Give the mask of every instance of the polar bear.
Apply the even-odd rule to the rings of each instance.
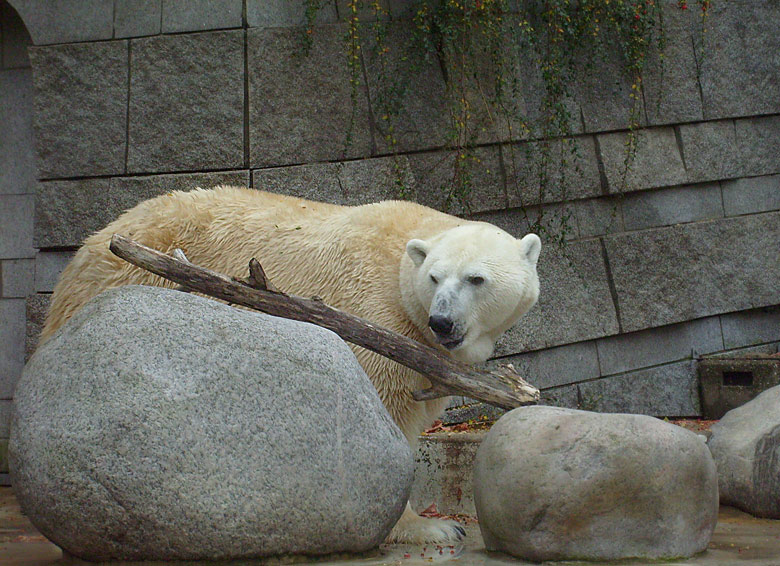
[[[252,189],[223,186],[208,190],[174,192],[143,202],[85,240],[57,283],[40,341],[44,341],[92,297],[109,288],[130,284],[169,286],[173,284],[121,260],[108,250],[112,234],[118,233],[164,253],[180,247],[192,263],[235,277],[246,277],[249,259],[257,257],[273,285],[289,294],[321,297],[326,303],[449,353],[453,358],[470,363],[485,361],[492,353],[496,340],[536,303],[540,291],[536,268],[541,246],[539,237],[531,233],[519,240],[489,223],[466,221],[411,202],[391,201],[352,207],[321,203]],[[356,356],[377,389],[382,401],[414,449],[418,435],[445,409],[447,398],[416,402],[411,393],[431,386],[425,377],[373,352],[353,346]],[[388,538],[389,542],[448,543],[460,540],[466,534],[456,522],[417,516],[409,504]]]

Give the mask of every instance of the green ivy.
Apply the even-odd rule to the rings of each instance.
[[[474,175],[481,163],[476,151],[489,129],[498,130],[507,150],[505,167],[513,171],[509,189],[523,201],[522,195],[533,194],[530,204],[540,203],[538,217],[529,221],[531,228],[563,243],[571,229],[563,204],[552,228],[543,219],[545,197],[552,188],[558,191],[555,201],[565,203],[565,172],[577,167],[578,150],[571,124],[580,117],[571,115],[572,87],[583,74],[594,70],[617,54],[630,87],[626,125],[628,132],[623,172],[624,188],[636,151],[642,96],[642,77],[651,49],[664,53],[663,0],[410,0],[404,14],[395,21],[383,0],[347,0],[341,3],[340,17],[347,22],[345,49],[354,104],[365,76],[371,84],[372,108],[376,127],[389,154],[399,156],[399,129],[406,106],[408,93],[421,73],[440,67],[446,88],[443,94],[449,125],[444,147],[453,151],[452,175],[441,188],[447,208],[457,206],[469,213],[474,193]],[[524,81],[533,67],[540,79],[541,101],[538,107],[527,108],[523,106]],[[309,49],[317,15],[326,3],[322,0],[305,0],[307,24],[304,44]],[[706,18],[711,0],[677,0],[676,9],[687,10],[694,3]],[[411,197],[397,164],[399,198]],[[355,104],[347,131],[347,144],[351,144]],[[514,150],[521,141],[522,153]]]

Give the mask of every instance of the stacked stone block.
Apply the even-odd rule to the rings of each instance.
[[[780,99],[775,95],[780,81],[780,6],[742,0],[716,3],[702,33],[697,14],[666,6],[667,53],[662,68],[651,63],[645,78],[636,159],[627,175],[623,172],[630,86],[622,77],[618,60],[607,59],[580,76],[567,103],[573,119],[571,139],[550,141],[553,156],[578,148],[563,178],[555,175],[545,193],[532,189],[537,174],[525,155],[540,143],[515,128],[498,125],[481,113],[474,186],[465,207],[455,202],[449,211],[474,219],[490,221],[519,236],[539,217],[553,230],[563,230],[567,245],[558,249],[547,234],[539,267],[542,289],[540,303],[498,343],[497,360],[515,362],[544,392],[548,401],[573,407],[679,416],[699,415],[695,357],[700,354],[749,350],[776,351],[780,340],[780,249]],[[88,0],[6,0],[3,13],[18,13],[32,38],[31,69],[2,69],[3,77],[22,73],[2,95],[33,103],[37,171],[29,158],[17,159],[0,135],[1,256],[3,320],[20,320],[27,294],[29,356],[57,275],[84,237],[141,200],[172,190],[231,183],[349,205],[405,196],[443,210],[449,203],[439,188],[451,179],[455,154],[446,147],[449,117],[442,98],[448,83],[437,63],[414,75],[392,148],[388,145],[374,68],[366,47],[361,64],[366,73],[353,95],[344,50],[346,6],[340,1],[326,2],[317,19],[310,53],[302,53],[304,4],[279,0]],[[540,78],[528,61],[518,61],[515,71],[526,79],[511,103],[532,116],[539,102]],[[385,3],[397,19],[388,32],[389,65],[401,72],[407,2],[396,0]],[[17,27],[3,25],[3,61],[28,66]],[[10,131],[32,141],[32,111],[0,104],[0,121],[28,124]],[[14,325],[4,342],[22,341],[25,329]],[[24,179],[13,192],[6,189],[8,178]],[[11,373],[18,372],[22,360],[16,357]]]
[[[32,74],[26,50],[30,40],[20,18],[7,4],[0,2],[0,484],[7,482],[7,450],[11,404],[14,389],[24,363],[25,343],[25,299],[34,289],[36,251],[33,246],[33,215],[35,196],[36,175],[34,158],[32,106]]]

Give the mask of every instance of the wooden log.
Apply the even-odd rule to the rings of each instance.
[[[259,263],[254,258],[250,263],[248,280],[240,281],[195,265],[184,259],[169,256],[118,235],[113,235],[109,249],[120,258],[178,284],[184,289],[199,292],[221,300],[276,316],[317,324],[334,332],[347,341],[380,354],[420,373],[433,382],[431,388],[413,393],[416,401],[451,395],[464,395],[506,409],[539,402],[539,390],[526,382],[509,367],[503,367],[496,371],[485,371],[456,360],[442,352],[361,318],[328,306],[322,300],[291,296],[272,290]]]

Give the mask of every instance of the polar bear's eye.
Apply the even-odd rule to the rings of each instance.
[[[478,276],[472,276],[468,278],[468,282],[473,285],[476,286],[482,285],[485,281],[484,277]]]
[[[438,284],[438,280],[435,276],[431,274],[430,277],[430,279],[434,284]]]

